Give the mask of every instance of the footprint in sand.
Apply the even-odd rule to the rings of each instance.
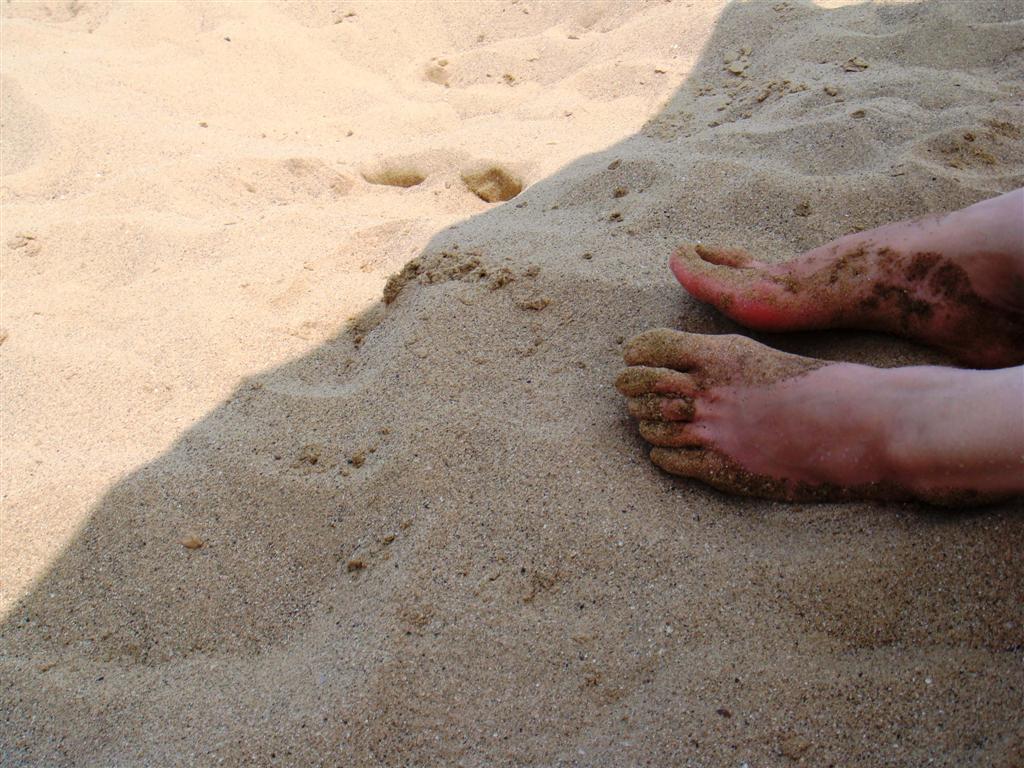
[[[441,58],[439,59],[431,59],[425,68],[424,73],[424,77],[430,82],[447,87],[452,74],[447,68],[449,63],[447,59]]]
[[[507,201],[518,195],[523,190],[523,183],[518,176],[500,165],[495,163],[487,163],[470,167],[462,171],[461,178],[468,189],[481,199],[490,203]]]
[[[12,3],[8,1],[3,4],[2,14],[3,18],[18,18],[47,23],[60,24],[76,21],[83,21],[88,32],[93,32],[107,18],[111,9],[109,5],[96,3],[83,3],[76,0],[35,0],[31,2]]]
[[[420,170],[416,164],[408,160],[400,159],[384,160],[363,170],[362,175],[365,180],[371,184],[407,188],[419,185],[426,179],[426,174]]]
[[[961,170],[975,170],[1012,163],[1020,156],[1022,130],[1013,124],[996,119],[988,119],[967,128],[957,128],[945,131],[919,143],[915,149],[919,159]]]
[[[2,77],[0,81],[0,129],[3,135],[3,140],[0,144],[0,166],[5,174],[17,173],[31,166],[47,142],[49,132],[45,114],[27,99],[17,82],[8,77]]]
[[[327,196],[340,197],[349,193],[354,182],[317,158],[292,157],[285,159],[242,158],[210,169],[202,181],[203,185],[214,186],[222,182],[226,184],[242,197],[253,195],[263,200],[281,204],[299,199],[315,199]]]

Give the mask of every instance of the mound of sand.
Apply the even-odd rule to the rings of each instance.
[[[664,265],[674,243],[696,240],[738,245],[776,260],[853,230],[967,204],[1024,184],[1022,3],[953,1],[876,5],[789,3],[215,4],[5,3],[2,22],[3,498],[0,762],[12,765],[906,765],[1019,765],[1024,758],[1024,517],[1019,503],[962,515],[907,505],[787,505],[731,498],[655,470],[611,386],[626,338],[653,325],[719,334],[736,328],[681,293]],[[887,365],[942,361],[936,354],[875,334],[820,334],[762,340],[801,354]]]

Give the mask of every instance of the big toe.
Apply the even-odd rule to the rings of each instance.
[[[627,343],[624,353],[625,362],[629,365],[640,365],[674,369],[684,371],[699,367],[701,356],[700,350],[707,342],[708,336],[688,333],[666,328],[659,328],[646,331],[633,338]]]
[[[752,259],[742,252],[723,249],[711,249],[701,246],[683,246],[675,250],[668,262],[679,283],[693,298],[713,305],[727,314],[732,304],[757,278],[758,270],[749,268]]]
[[[719,307],[727,306],[738,292],[757,278],[761,263],[754,260],[748,252],[742,250],[698,245],[685,245],[678,248],[670,258],[670,268],[681,285],[694,297]]]
[[[826,327],[834,313],[836,297],[810,296],[792,271],[785,266],[777,268],[754,260],[745,251],[701,246],[682,246],[671,256],[670,267],[681,285],[695,298],[711,304],[724,314],[744,326],[763,331],[785,331]]]
[[[706,246],[699,243],[688,247],[694,255],[706,263],[714,265],[737,268],[749,268],[763,266],[762,262],[756,261],[749,252],[743,249],[718,246]],[[684,246],[678,250],[683,252],[688,246]]]

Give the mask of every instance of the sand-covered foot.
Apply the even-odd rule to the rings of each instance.
[[[894,224],[841,238],[780,265],[765,263],[740,250],[695,245],[681,247],[671,258],[671,269],[687,291],[747,327],[770,332],[828,328],[859,328],[889,332],[941,348],[968,366],[1002,367],[1024,363],[1024,189],[949,214]]]
[[[936,504],[963,505],[982,503],[1024,492],[1024,368],[984,371],[929,367],[882,369],[847,363],[827,363],[780,352],[738,335],[708,336],[657,328],[630,340],[624,357],[628,367],[617,377],[616,386],[628,399],[629,413],[639,420],[640,434],[652,445],[651,460],[670,473],[698,479],[726,492],[784,500],[919,499]]]

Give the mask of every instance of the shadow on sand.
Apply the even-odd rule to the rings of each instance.
[[[822,760],[883,752],[894,739],[915,756],[939,744],[965,764],[1009,754],[1020,719],[1024,519],[1011,504],[962,518],[906,506],[856,505],[799,508],[727,497],[651,469],[610,382],[619,365],[621,340],[651,325],[730,333],[735,326],[681,295],[663,264],[674,241],[729,241],[779,257],[853,230],[974,201],[1021,183],[1021,165],[953,167],[935,152],[963,126],[1010,110],[986,77],[1009,76],[1004,33],[981,2],[971,14],[995,36],[991,46],[960,43],[971,20],[952,3],[822,9],[803,2],[731,4],[686,83],[637,136],[574,162],[506,203],[433,237],[398,296],[303,358],[254,375],[159,457],[110,489],[76,538],[3,622],[3,753],[11,763],[86,763],[123,756],[127,764],[296,760],[303,754],[425,765],[436,761],[570,763],[584,747],[614,763],[631,737],[650,760],[779,759],[774,734],[805,732]],[[904,343],[863,334],[818,334],[770,341],[805,354],[899,364],[939,359]],[[901,83],[923,78],[928,103],[887,93],[883,73]],[[820,80],[804,82],[793,72],[811,62]],[[188,534],[203,539],[197,550],[181,546]],[[725,703],[742,718],[715,714]],[[871,68],[843,66],[857,56]]]

